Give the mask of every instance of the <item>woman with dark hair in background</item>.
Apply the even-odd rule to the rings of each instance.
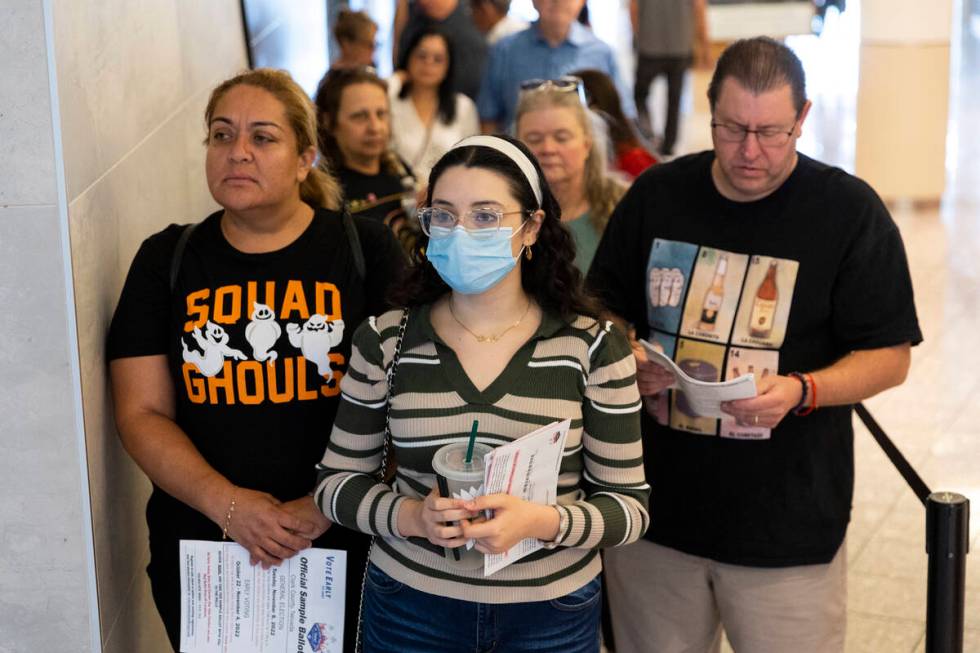
[[[350,371],[342,383],[342,406],[324,458],[315,500],[330,520],[376,536],[365,580],[361,636],[365,652],[391,651],[528,650],[567,653],[599,652],[600,548],[636,541],[646,529],[648,487],[643,475],[635,365],[625,336],[598,318],[598,307],[582,290],[580,273],[573,264],[574,246],[541,169],[525,146],[507,137],[474,136],[456,145],[434,166],[420,220],[424,233],[412,275],[394,295],[406,309],[386,312],[357,329]],[[432,455],[446,442],[465,441],[478,419],[477,442],[492,447],[510,442],[546,424],[571,419],[558,481],[556,505],[534,504],[506,494],[484,495],[470,501],[440,497],[435,487]],[[542,541],[544,549],[488,576],[464,558],[458,562],[445,555],[442,547],[459,547],[472,538],[479,553],[501,553],[528,537]],[[397,471],[393,485],[379,481],[388,421]],[[394,364],[397,372],[390,388],[385,373]]]
[[[353,68],[361,66],[373,66],[376,46],[377,25],[365,11],[354,11],[344,8],[339,11],[335,24],[333,32],[339,47],[340,55],[332,64],[332,68],[338,69],[345,68]]]
[[[641,143],[623,112],[619,94],[612,80],[604,72],[593,69],[582,69],[571,74],[581,79],[584,85],[589,108],[600,115],[606,124],[613,149],[611,162],[614,168],[626,175],[631,182],[644,170],[658,161]]]
[[[415,207],[415,180],[409,167],[390,147],[390,114],[386,83],[369,67],[330,70],[320,82],[315,98],[318,115],[318,132],[319,148],[326,164],[340,182],[344,197],[352,214],[376,220],[389,226],[406,249],[412,247],[417,231],[409,219]]]
[[[107,346],[116,422],[123,445],[154,484],[147,508],[152,593],[175,651],[180,645],[180,540],[233,540],[249,550],[253,564],[276,565],[311,545],[348,551],[347,642],[352,646],[359,598],[357,583],[367,555],[367,539],[342,528],[330,528],[309,495],[316,482],[314,467],[322,452],[339,403],[339,382],[347,370],[353,326],[384,309],[385,288],[401,271],[401,256],[392,235],[378,223],[353,219],[360,244],[356,249],[339,212],[339,189],[333,177],[315,167],[316,113],[305,92],[283,71],[258,69],[235,76],[214,88],[204,114],[207,131],[206,177],[212,196],[222,208],[196,225],[172,225],[144,241],[131,266],[110,329]]]
[[[474,102],[463,94],[457,93],[453,82],[454,52],[450,39],[437,27],[428,27],[417,32],[409,42],[399,62],[397,72],[389,81],[394,149],[413,169],[420,186],[426,185],[431,167],[451,146],[463,138],[479,133],[479,120]]]

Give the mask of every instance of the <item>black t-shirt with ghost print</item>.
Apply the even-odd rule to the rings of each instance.
[[[144,241],[132,263],[110,328],[107,345],[107,359],[156,355],[167,355],[175,389],[177,422],[211,466],[238,486],[267,492],[284,501],[304,496],[314,488],[316,464],[323,456],[340,396],[339,383],[348,366],[353,332],[366,317],[384,312],[387,286],[403,272],[405,258],[389,230],[377,221],[354,218],[366,262],[366,279],[359,278],[340,214],[318,208],[309,227],[291,244],[275,252],[248,255],[231,247],[220,230],[220,210],[201,222],[187,241],[173,293],[169,279],[174,250],[184,226],[172,225]],[[156,583],[176,579],[177,539],[221,539],[221,529],[202,515],[155,487],[146,512],[151,538],[151,575]],[[344,549],[364,536],[334,526],[315,545]]]

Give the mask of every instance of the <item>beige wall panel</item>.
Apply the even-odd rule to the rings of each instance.
[[[861,17],[861,38],[863,43],[892,44],[925,44],[948,43],[950,38],[952,23],[952,0],[932,0],[925,2],[918,0],[862,0],[860,5]]]
[[[200,220],[215,207],[204,182],[203,109],[213,85],[247,66],[239,3],[235,0],[162,2],[158,0],[112,1],[95,4],[53,0],[64,136],[73,272],[76,289],[81,375],[92,500],[102,637],[106,650],[133,652],[166,650],[166,640],[151,598],[145,572],[148,554],[144,510],[150,484],[122,448],[114,428],[106,376],[105,335],[128,268],[142,240],[172,222],[185,223]]]
[[[149,582],[145,574],[136,576],[112,630],[105,634],[103,653],[172,653],[164,627],[156,611],[150,591]],[[148,562],[148,558],[140,561],[144,566]]]
[[[63,129],[66,135],[64,146],[69,202],[73,200],[128,153],[181,106],[186,99],[211,82],[247,66],[239,2],[213,1],[106,0],[96,3],[53,0]]]
[[[856,174],[867,181],[885,200],[904,199],[927,201],[939,200],[945,188],[945,146],[949,85],[949,49],[947,45],[909,46],[862,45],[857,113]]]
[[[80,2],[69,0],[54,0],[54,19],[63,133],[67,192],[69,203],[134,148],[180,104],[184,96],[180,63],[182,34],[179,29],[176,3],[153,0],[102,0],[98,2]]]

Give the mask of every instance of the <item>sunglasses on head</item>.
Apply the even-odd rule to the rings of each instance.
[[[537,91],[538,90],[554,90],[562,92],[574,92],[578,94],[580,100],[584,106],[588,106],[587,97],[584,84],[581,78],[571,75],[565,75],[555,79],[542,79],[538,78],[525,80],[520,83],[520,89],[521,93]]]

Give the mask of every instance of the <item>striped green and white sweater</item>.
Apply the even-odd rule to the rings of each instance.
[[[641,404],[636,384],[634,358],[623,334],[584,316],[569,324],[546,313],[536,334],[516,353],[502,373],[483,391],[476,390],[453,351],[436,336],[429,319],[429,305],[411,311],[394,382],[390,419],[397,474],[392,488],[375,480],[382,459],[387,389],[385,370],[391,361],[402,311],[392,311],[368,320],[355,332],[349,369],[341,382],[342,399],[320,470],[316,501],[326,516],[337,524],[378,536],[370,560],[394,579],[427,593],[485,603],[510,603],[556,599],[583,586],[600,572],[599,548],[632,543],[647,530],[649,486],[644,479],[639,419]],[[568,418],[572,420],[559,476],[558,503],[567,518],[554,547],[537,552],[485,579],[482,569],[460,570],[428,542],[404,539],[397,530],[397,514],[406,497],[422,499],[436,483],[430,462],[436,450],[448,442],[467,439],[473,420],[479,420],[478,441],[493,446],[507,443],[547,424]]]

